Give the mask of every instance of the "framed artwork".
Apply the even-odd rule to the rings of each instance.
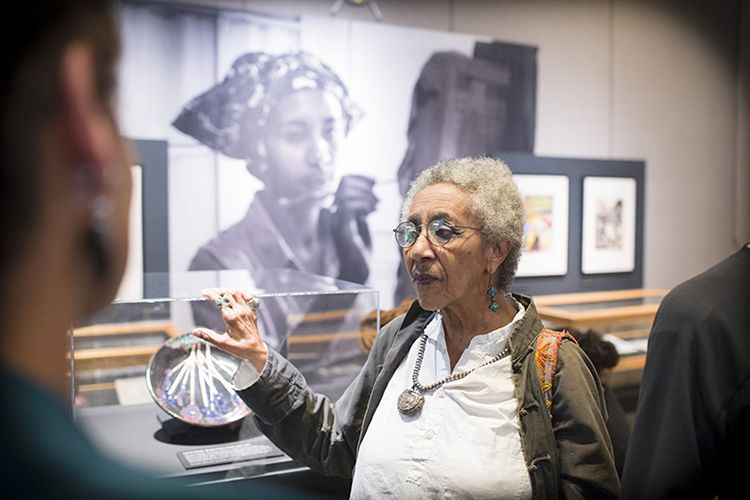
[[[545,157],[516,152],[497,152],[492,155],[503,160],[511,167],[514,177],[527,176],[533,179],[543,176],[567,178],[568,187],[567,250],[567,265],[565,274],[533,275],[523,273],[530,260],[524,255],[519,264],[519,271],[511,286],[514,292],[534,296],[586,291],[634,289],[643,287],[644,203],[645,175],[645,162],[637,160]],[[635,185],[634,205],[635,215],[634,226],[622,227],[635,240],[633,268],[628,272],[610,271],[586,274],[582,270],[582,254],[584,215],[583,205],[584,197],[583,190],[585,178],[616,179],[622,179]],[[536,269],[542,269],[553,264],[543,261]],[[521,180],[519,186],[524,194]],[[555,189],[547,187],[548,192]],[[535,194],[528,190],[529,195]]]
[[[636,182],[635,178],[615,177],[602,177],[588,176],[583,178],[583,185],[581,269],[584,274],[624,273],[631,272],[635,269],[636,227]]]
[[[129,243],[128,259],[123,280],[116,295],[117,299],[140,299],[143,295],[143,200],[142,196],[143,188],[141,165],[131,165],[132,186],[130,212]]]
[[[513,177],[520,191],[524,204],[526,219],[522,254],[516,275],[520,277],[543,276],[561,276],[566,274],[568,269],[568,242],[569,194],[569,178],[564,175],[533,175],[517,174]]]

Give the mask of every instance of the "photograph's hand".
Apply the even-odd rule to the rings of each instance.
[[[358,175],[346,175],[342,178],[336,193],[334,203],[332,231],[333,237],[340,263],[340,271],[338,278],[363,284],[369,275],[369,254],[372,247],[372,241],[366,217],[375,210],[379,199],[373,194],[374,178]]]
[[[201,291],[203,295],[219,307],[221,316],[227,327],[225,332],[218,332],[205,328],[196,328],[192,334],[239,358],[248,360],[258,371],[262,370],[265,364],[267,356],[267,348],[261,337],[257,321],[258,299],[242,291],[214,288]]]
[[[361,175],[344,175],[341,180],[335,194],[334,205],[336,213],[341,213],[351,217],[360,216],[366,216],[375,210],[378,200],[374,194],[373,189],[375,182],[373,178]]]

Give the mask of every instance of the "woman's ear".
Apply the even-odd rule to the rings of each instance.
[[[494,274],[497,269],[504,261],[507,257],[510,250],[510,244],[506,241],[503,240],[489,243],[485,251],[485,256],[487,263],[487,267],[491,274]]]

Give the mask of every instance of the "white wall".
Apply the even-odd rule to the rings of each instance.
[[[614,5],[613,96],[612,123],[612,155],[644,157],[647,162],[646,178],[645,279],[647,286],[670,286],[706,268],[734,250],[734,193],[735,95],[736,5],[732,2],[715,2],[684,6],[680,14],[664,2],[619,2]]]
[[[646,160],[645,287],[670,287],[723,259],[750,238],[750,147],[748,119],[749,9],[740,0],[692,1],[519,0],[507,1],[455,0],[376,0],[387,23],[490,36],[504,40],[539,46],[536,154],[550,156],[642,159]],[[327,16],[334,0],[220,1],[190,1],[248,10],[320,16]],[[368,7],[344,6],[338,16],[349,19],[372,20]]]

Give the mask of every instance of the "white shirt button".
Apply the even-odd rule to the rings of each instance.
[[[426,439],[430,440],[431,439],[434,437],[434,432],[431,430],[429,430],[425,432],[425,435]]]

